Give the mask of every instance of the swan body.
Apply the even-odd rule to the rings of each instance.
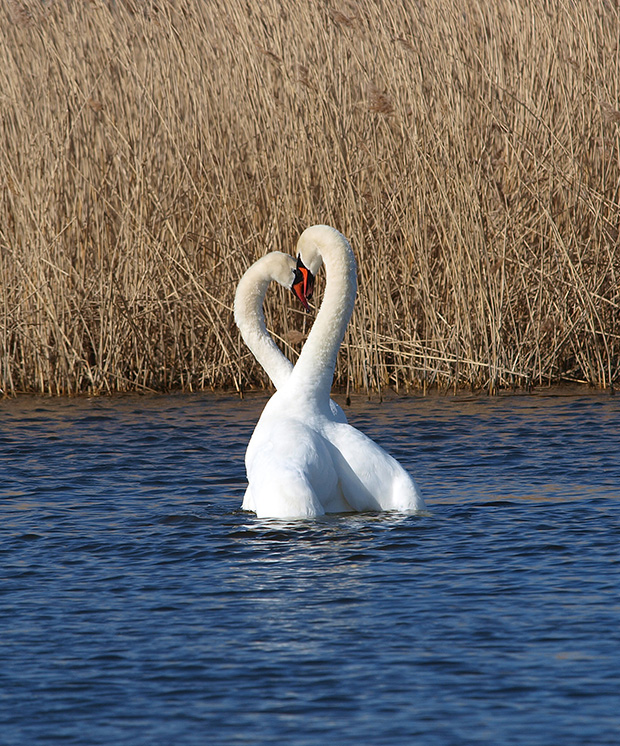
[[[292,289],[297,263],[293,257],[282,252],[275,251],[267,254],[254,262],[244,274],[238,284],[234,302],[234,319],[244,341],[277,389],[282,387],[292,372],[293,365],[280,350],[269,334],[266,327],[263,308],[264,299],[269,285],[273,280],[288,289]],[[347,423],[346,414],[337,403],[330,399],[329,405],[332,418],[336,421]]]
[[[355,259],[348,240],[330,226],[311,226],[301,235],[297,248],[300,259],[313,275],[325,264],[327,275],[327,285],[322,305],[296,365],[266,405],[249,443],[246,454],[248,485],[242,507],[262,517],[289,518],[312,517],[333,512],[380,510],[419,511],[426,507],[414,481],[398,462],[359,430],[333,417],[330,405],[330,393],[337,355],[352,313],[357,287]]]

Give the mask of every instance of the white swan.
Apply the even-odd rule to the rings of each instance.
[[[378,510],[418,511],[426,506],[413,480],[397,461],[370,439],[348,424],[334,420],[330,407],[330,392],[337,354],[352,312],[356,291],[356,264],[351,247],[344,236],[330,226],[313,226],[302,233],[298,243],[298,253],[302,263],[314,276],[324,261],[327,274],[327,286],[321,308],[295,367],[268,402],[254,431],[246,453],[248,484],[242,508],[256,512],[259,517],[291,518],[316,516],[331,512]]]
[[[293,369],[293,363],[286,358],[267,331],[263,309],[264,297],[271,281],[277,282],[284,287],[293,291],[308,311],[307,299],[311,297],[313,290],[314,276],[309,274],[308,270],[291,256],[277,250],[262,257],[252,264],[239,281],[234,300],[234,318],[243,339],[257,361],[263,368],[277,389],[282,387],[289,377]],[[332,418],[336,421],[347,423],[347,419],[341,407],[330,399],[330,409]]]

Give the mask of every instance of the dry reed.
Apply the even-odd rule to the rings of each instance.
[[[319,221],[334,225],[350,238],[359,261],[360,293],[340,359],[335,383],[366,390],[467,387],[488,389],[576,380],[610,388],[620,375],[620,22],[618,4],[607,0],[460,1],[420,0],[303,1],[290,11],[277,0],[248,3],[238,0],[58,0],[42,2],[11,1],[0,6],[0,384],[5,394],[27,391],[64,393],[264,386],[267,381],[239,340],[230,311],[236,282],[249,263],[270,249],[291,252],[302,228]],[[279,289],[267,300],[267,320],[293,360],[310,322]]]

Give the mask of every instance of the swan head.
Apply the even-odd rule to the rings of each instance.
[[[314,287],[314,279],[324,262],[333,268],[334,274],[344,276],[354,299],[356,286],[356,272],[355,259],[349,242],[342,234],[331,226],[323,225],[314,225],[304,230],[297,243],[297,255],[296,276],[294,281],[293,290],[304,306],[308,310],[307,300],[311,298]]]
[[[315,276],[304,264],[300,256],[298,256],[295,268],[293,282],[291,289],[301,302],[306,311],[310,311],[310,307],[308,301],[312,298],[314,287]]]
[[[258,314],[262,317],[262,305],[270,282],[274,281],[285,288],[293,291],[306,310],[310,310],[308,300],[312,297],[314,286],[314,276],[310,273],[302,262],[287,254],[278,251],[274,251],[265,255],[252,264],[242,277],[237,286],[234,303],[234,317],[238,326],[245,326],[247,317]]]
[[[334,229],[329,226],[321,225],[314,225],[304,230],[299,239],[297,245],[297,257],[308,270],[313,277],[315,277],[323,264],[323,258],[321,249],[327,244],[334,242],[340,234]]]

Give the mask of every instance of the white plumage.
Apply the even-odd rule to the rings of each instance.
[[[398,462],[364,434],[334,416],[330,403],[330,394],[337,354],[351,316],[357,287],[355,260],[348,240],[330,226],[312,226],[304,231],[296,248],[303,263],[314,276],[325,263],[327,284],[322,305],[295,367],[282,375],[281,364],[276,375],[278,389],[266,405],[245,453],[248,484],[242,508],[255,512],[259,517],[289,518],[310,517],[335,512],[380,510],[417,511],[425,509],[425,504],[414,481]],[[256,355],[256,336],[244,334],[244,339],[261,364],[266,359],[263,348]],[[239,317],[235,303],[236,320],[243,332],[244,319]]]

